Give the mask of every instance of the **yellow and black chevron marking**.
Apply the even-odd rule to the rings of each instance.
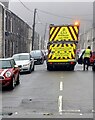
[[[72,40],[77,41],[78,40],[79,28],[79,26],[59,26],[61,27],[57,26],[51,26],[50,29],[50,33],[49,40],[52,41],[59,41],[63,40],[67,41],[71,40],[69,41],[74,41]]]
[[[70,60],[75,59],[76,55],[75,57],[76,53],[75,55],[76,49],[76,44],[72,43],[74,44],[53,44],[49,46],[49,49],[48,60]]]

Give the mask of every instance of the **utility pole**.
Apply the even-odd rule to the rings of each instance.
[[[35,31],[35,25],[36,13],[36,9],[34,9],[34,16],[33,23],[33,27],[32,40],[32,49],[33,51],[34,43]]]
[[[46,36],[47,26],[47,22],[45,26],[44,38],[44,46],[46,41]]]

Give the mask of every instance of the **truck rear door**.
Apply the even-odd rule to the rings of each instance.
[[[66,42],[61,43],[63,42],[58,42],[60,43],[56,43],[50,44],[48,50],[49,48],[48,61],[49,62],[68,62],[75,61],[76,57],[76,44],[73,42],[70,43]]]

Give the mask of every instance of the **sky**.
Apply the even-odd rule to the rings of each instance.
[[[51,0],[51,3],[50,0],[43,0],[45,1],[41,0],[39,2],[35,2],[38,0],[33,1],[35,0],[10,0],[9,9],[12,11],[26,22],[31,26],[33,25],[33,17],[35,7],[36,9],[36,21],[35,30],[42,36],[44,36],[46,29],[46,36],[48,36],[49,24],[54,24],[58,25],[67,24],[73,24],[75,20],[79,20],[80,22],[80,32],[81,34],[87,30],[88,30],[92,27],[93,21],[93,0],[82,0],[82,2],[80,2],[77,0],[74,3],[74,0],[70,2],[70,0],[63,0],[63,2],[59,2],[62,0]]]
[[[93,2],[94,0],[21,0],[25,2]],[[9,0],[13,2],[18,2],[18,0]],[[4,1],[4,0],[3,0]],[[6,1],[6,0],[5,1]]]

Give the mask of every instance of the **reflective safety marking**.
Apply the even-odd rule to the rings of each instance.
[[[61,116],[62,114],[62,96],[59,96],[58,101],[59,113]]]
[[[50,31],[50,35],[51,35],[54,29],[54,27],[52,27],[52,29]]]
[[[50,33],[49,37],[49,41],[70,41],[68,40],[73,41],[77,41],[78,40],[79,30],[79,26],[75,26],[72,25],[68,26],[52,26],[50,27],[50,31],[49,35]]]
[[[63,89],[63,82],[61,80],[60,85],[60,91],[64,90]]]
[[[75,59],[76,55],[75,57],[76,45],[77,44],[72,43],[74,44],[55,44],[49,45],[49,51],[48,58],[51,60],[70,60]]]
[[[77,40],[77,37],[75,33],[74,32],[73,28],[71,26],[70,29],[72,33],[75,40]]]
[[[64,62],[64,65],[66,61],[67,62],[71,61],[69,62],[73,61],[74,63],[75,59],[72,59],[68,60],[70,59],[64,60],[66,59],[60,60],[61,59],[57,60],[56,59],[54,60],[51,59],[47,61],[50,62],[58,62],[59,63]]]
[[[59,29],[59,27],[57,27],[54,32],[50,39],[51,42],[53,38]]]
[[[79,30],[76,25],[74,28],[77,34],[78,34]]]
[[[73,40],[73,39],[69,31],[68,27],[61,27],[60,31],[59,31],[55,37],[56,38],[51,39],[55,41],[60,40],[58,41],[65,40],[69,40],[67,39]]]

